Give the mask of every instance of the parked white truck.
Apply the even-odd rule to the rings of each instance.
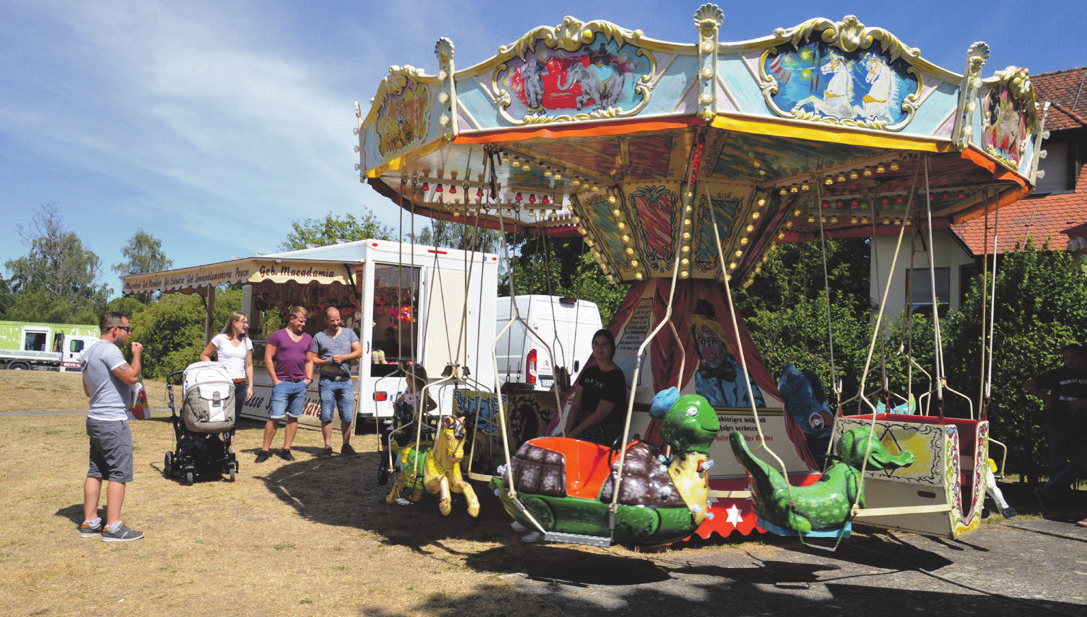
[[[100,331],[97,325],[73,324],[54,324],[7,321],[0,321],[0,368],[15,370],[61,370],[78,371],[80,356],[84,348],[99,337]]]

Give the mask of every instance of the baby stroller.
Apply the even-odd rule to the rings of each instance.
[[[166,378],[171,417],[175,431],[176,445],[174,452],[165,452],[165,472],[168,477],[180,477],[186,485],[192,485],[197,479],[213,477],[218,480],[226,473],[233,482],[239,469],[235,454],[230,446],[234,427],[234,384],[225,368],[216,362],[195,362],[183,370],[170,373]],[[182,404],[180,416],[176,411],[173,387],[178,375],[182,376]]]

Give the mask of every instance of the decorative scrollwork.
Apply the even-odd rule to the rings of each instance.
[[[454,54],[454,46],[451,40],[445,37],[440,37],[435,46],[435,53],[441,63],[451,60]]]
[[[1039,110],[1034,90],[1027,69],[1011,66],[994,74],[996,81],[983,98],[982,121],[982,144],[986,152],[1011,169],[1018,169],[1028,145],[1039,128]]]
[[[760,58],[759,85],[770,108],[778,115],[807,121],[888,131],[902,130],[910,123],[920,104],[925,75],[914,65],[921,64],[918,50],[904,45],[892,34],[882,28],[867,28],[854,16],[848,15],[840,23],[821,18],[809,20],[791,29],[776,29],[771,41],[777,45],[766,50]],[[783,91],[782,87],[791,77],[820,86],[815,92]],[[817,72],[827,76],[816,80],[811,76]],[[793,49],[781,49],[786,45]]]
[[[846,15],[841,23],[822,18],[811,19],[791,29],[778,28],[774,31],[775,43],[787,42],[797,49],[803,44],[809,41],[815,32],[820,32],[820,39],[824,44],[837,48],[846,53],[870,49],[873,43],[880,42],[882,51],[892,61],[903,59],[913,62],[920,58],[920,49],[908,47],[890,32],[881,28],[868,28],[853,15]]]
[[[699,109],[699,117],[708,121],[712,119],[716,110],[716,84],[717,68],[718,30],[724,19],[724,14],[719,8],[711,4],[706,4],[699,8],[695,15],[695,23],[699,30],[699,43],[698,47],[699,59],[698,103]]]
[[[529,32],[512,45],[499,47],[499,54],[503,55],[513,53],[522,59],[535,48],[536,42],[542,40],[551,49],[561,49],[572,52],[592,43],[597,33],[602,33],[621,46],[627,43],[637,44],[643,36],[642,30],[628,31],[610,22],[599,20],[584,23],[571,16],[565,16],[563,23],[553,27],[541,26]]]
[[[434,83],[434,78],[422,78],[422,71],[410,66],[393,66],[389,68],[390,74],[379,85],[369,118],[376,119],[374,128],[378,152],[385,158],[410,146],[420,143],[424,140],[429,129],[430,109],[430,89],[426,82]]]
[[[704,34],[711,33],[717,31],[724,22],[724,13],[720,8],[713,4],[703,4],[696,12],[694,16],[694,21],[700,32]]]
[[[511,45],[500,48],[499,53],[507,58],[495,66],[491,80],[491,94],[500,114],[512,124],[534,125],[595,119],[608,119],[635,115],[648,104],[657,63],[651,51],[637,46],[642,37],[641,31],[628,31],[606,21],[583,22],[567,16],[563,23],[552,28],[543,27],[533,30]]]
[[[982,84],[981,71],[989,56],[989,46],[983,42],[976,42],[969,47],[966,68],[961,85],[961,90],[959,106],[959,121],[956,126],[953,138],[957,148],[961,151],[968,147],[974,136],[974,115],[977,110],[977,94]]]

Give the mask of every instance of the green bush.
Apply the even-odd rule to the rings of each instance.
[[[1032,242],[1001,255],[996,277],[992,385],[988,414],[992,436],[1008,446],[1009,471],[1027,474],[1033,482],[1045,469],[1048,456],[1043,432],[1037,422],[1042,403],[1025,392],[1021,386],[1027,379],[1061,364],[1060,348],[1067,343],[1083,343],[1087,332],[1087,278],[1075,256],[1067,251],[1036,250]],[[984,287],[980,281],[968,292],[961,308],[949,318],[944,340],[949,380],[962,386],[968,394],[978,397],[982,387],[980,372],[982,351],[983,294],[992,282],[991,274]]]
[[[198,359],[205,346],[205,304],[199,295],[164,294],[156,301],[152,301],[141,311],[129,316],[133,328],[132,339],[141,342],[145,347],[143,359],[143,372],[146,377],[159,379],[164,378],[172,371],[181,370]],[[221,289],[217,291],[213,317],[213,333],[220,331],[231,312],[239,309],[241,301],[240,289]]]

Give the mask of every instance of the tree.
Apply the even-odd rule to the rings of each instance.
[[[734,301],[744,314],[758,310],[777,311],[802,298],[824,302],[827,288],[838,293],[835,300],[842,303],[857,318],[869,312],[869,265],[870,243],[864,239],[850,240],[826,240],[825,248],[821,242],[813,242],[773,245],[749,286],[733,289]]]
[[[56,204],[44,204],[34,217],[30,229],[18,226],[20,236],[29,249],[28,255],[4,263],[12,275],[7,282],[12,298],[11,305],[6,312],[6,318],[14,320],[42,320],[43,315],[61,322],[94,323],[106,305],[109,289],[104,285],[98,286],[95,282],[100,272],[100,259],[95,253],[84,249],[78,235],[65,229]]]
[[[416,235],[416,242],[428,246],[452,248],[460,250],[490,253],[498,253],[502,236],[499,232],[482,228],[449,221],[434,220]],[[410,235],[406,241],[410,241]]]
[[[155,302],[150,303],[142,311],[130,314],[130,322],[133,329],[131,338],[144,344],[143,369],[145,375],[156,378],[165,378],[171,371],[182,370],[190,364],[199,360],[199,355],[205,347],[205,307],[200,297],[193,294],[164,294]],[[230,313],[241,308],[241,291],[239,287],[217,290],[213,321],[218,329],[224,324]],[[118,302],[117,307],[123,311],[126,306]]]
[[[173,263],[161,250],[162,242],[140,228],[122,249],[122,254],[128,261],[112,265],[112,269],[121,277],[152,272],[157,272],[169,269]],[[150,301],[154,294],[140,293],[135,296],[140,302],[145,303]]]
[[[383,224],[370,212],[366,212],[359,219],[350,214],[337,217],[329,213],[323,219],[313,218],[293,222],[286,240],[280,247],[285,250],[299,250],[316,246],[328,246],[343,242],[371,239],[389,240],[394,238],[392,228]]]
[[[550,239],[540,236],[530,236],[523,239],[518,246],[510,248],[510,253],[514,255],[510,270],[500,283],[498,292],[500,296],[535,294],[567,296],[595,302],[601,314],[602,323],[609,325],[631,285],[621,283],[611,284],[589,252],[585,252],[581,239]],[[507,234],[507,241],[517,242],[515,234]]]
[[[142,300],[136,297],[140,294],[132,295],[122,296],[111,299],[108,304],[106,310],[120,313],[127,316],[131,319],[135,316],[147,309],[148,302]]]
[[[122,250],[122,254],[128,261],[112,265],[112,269],[120,276],[157,272],[169,269],[173,263],[162,251],[162,242],[140,228],[129,240]]]
[[[7,314],[7,312],[14,301],[14,297],[7,280],[0,278],[0,318]]]
[[[981,389],[980,361],[982,348],[983,309],[982,294],[988,290],[995,304],[994,358],[991,399],[988,416],[994,438],[1006,444],[1009,450],[1009,464],[1033,481],[1042,473],[1047,456],[1044,435],[1038,424],[1041,403],[1023,391],[1022,384],[1029,378],[1061,364],[1061,346],[1070,343],[1083,343],[1087,327],[1087,277],[1073,254],[1067,251],[1036,250],[1032,240],[1026,246],[1004,253],[999,260],[995,293],[991,289],[991,272],[986,284],[980,278],[968,292],[960,309],[949,317],[944,336],[949,378],[956,388],[976,399]]]
[[[777,245],[769,252],[750,285],[732,287],[733,300],[766,364],[773,375],[779,375],[787,362],[800,369],[816,371],[829,396],[836,380],[842,382],[843,395],[847,397],[858,391],[873,330],[871,322],[872,313],[868,298],[868,243],[863,240],[828,240],[825,247],[819,242]],[[872,388],[869,376],[867,391]]]

